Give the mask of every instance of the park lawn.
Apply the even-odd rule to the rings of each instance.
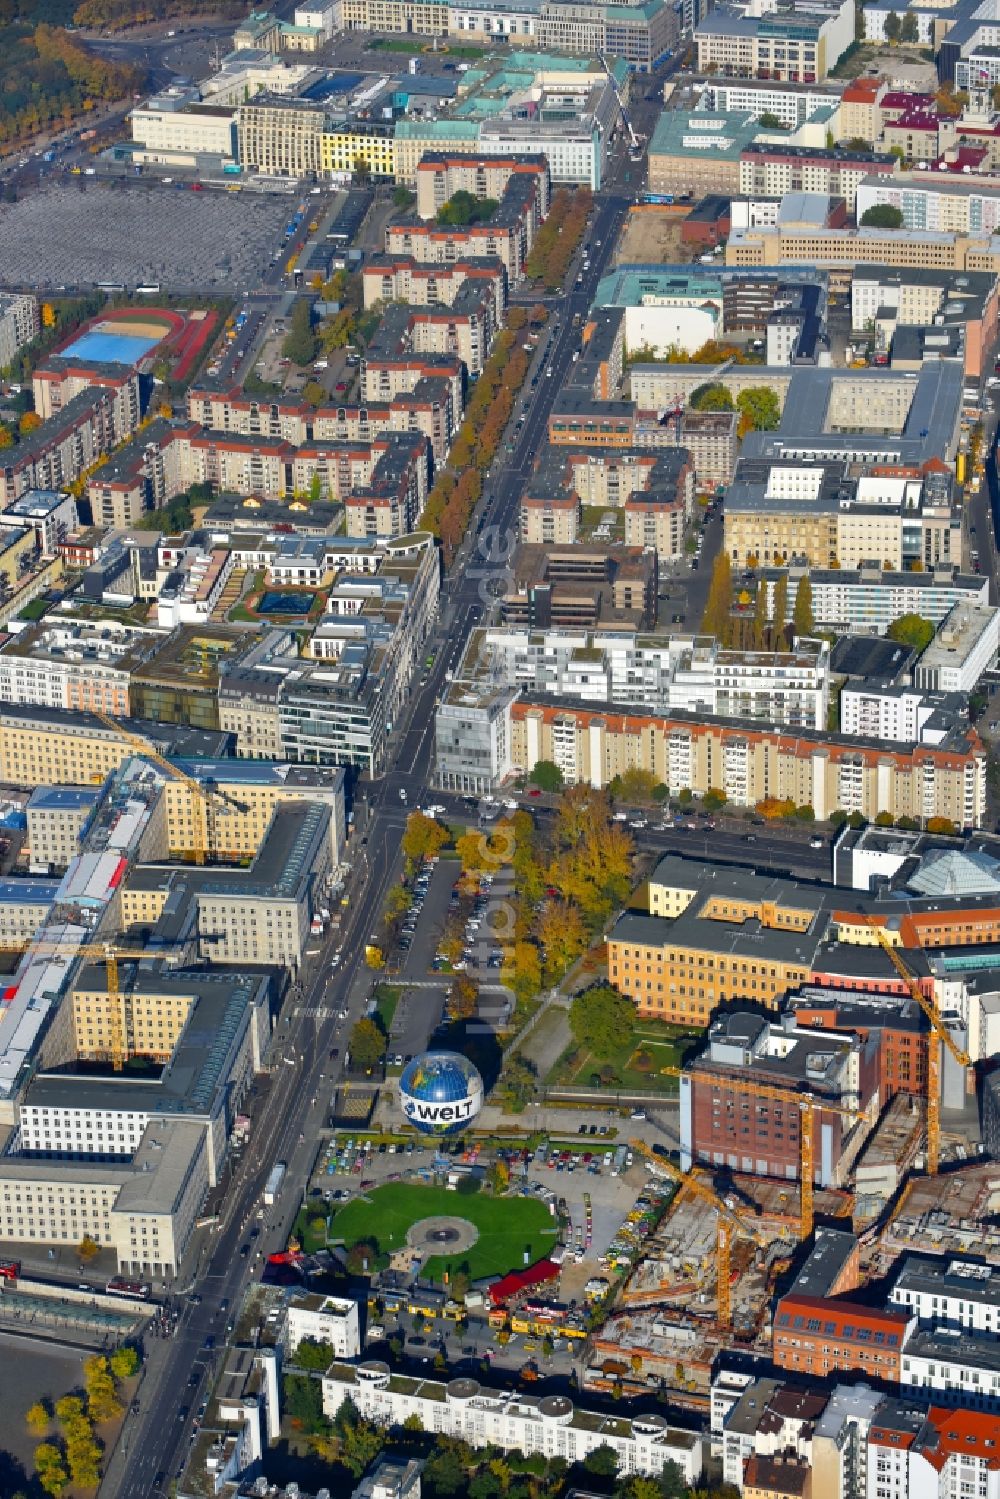
[[[573,1046],[561,1057],[547,1080],[550,1085],[590,1086],[592,1075],[606,1066],[613,1070],[618,1083],[609,1085],[630,1089],[676,1095],[678,1088],[677,1078],[662,1076],[661,1069],[668,1066],[680,1067],[693,1042],[702,1042],[703,1032],[687,1032],[678,1027],[651,1021],[639,1021],[606,1058],[598,1058],[591,1054],[582,1054]],[[634,1065],[635,1055],[640,1050],[648,1052],[652,1059],[652,1066],[645,1070]]]
[[[330,1242],[343,1241],[348,1248],[361,1239],[374,1238],[383,1254],[404,1247],[408,1228],[426,1217],[449,1216],[470,1220],[479,1231],[479,1238],[470,1250],[451,1256],[434,1256],[425,1263],[422,1273],[432,1280],[441,1280],[445,1271],[465,1269],[473,1280],[492,1274],[502,1274],[523,1265],[526,1251],[529,1264],[547,1255],[557,1240],[557,1226],[544,1205],[537,1200],[524,1198],[495,1198],[482,1192],[468,1197],[442,1188],[409,1183],[389,1183],[342,1207],[331,1222]]]

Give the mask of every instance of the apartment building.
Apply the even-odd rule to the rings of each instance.
[[[694,1483],[702,1471],[702,1443],[699,1436],[670,1427],[665,1417],[656,1414],[630,1419],[577,1410],[572,1400],[563,1395],[538,1396],[488,1390],[472,1378],[455,1379],[446,1385],[430,1380],[406,1380],[392,1374],[387,1364],[370,1359],[357,1364],[334,1364],[323,1377],[324,1411],[332,1417],[348,1397],[364,1417],[381,1426],[399,1426],[410,1416],[420,1420],[424,1429],[467,1441],[476,1446],[560,1456],[572,1465],[603,1444],[615,1451],[620,1474],[659,1474],[667,1462],[676,1462],[686,1484]]]
[[[0,369],[6,370],[11,366],[17,353],[38,334],[40,326],[38,300],[31,293],[5,293],[0,296]]]
[[[456,677],[475,687],[488,679],[496,686],[516,686],[529,695],[548,695],[580,701],[701,712],[816,728],[825,725],[828,694],[829,662],[826,643],[802,641],[796,651],[774,656],[723,650],[711,637],[677,637],[662,640],[617,630],[494,628],[474,633]]]
[[[322,1344],[330,1344],[335,1359],[356,1359],[362,1350],[358,1302],[349,1299],[310,1293],[302,1293],[291,1297],[286,1310],[285,1336],[289,1354],[293,1356],[302,1340],[309,1340]]]
[[[367,259],[361,272],[365,308],[371,308],[375,303],[402,302],[414,307],[452,306],[466,282],[488,287],[496,317],[501,318],[506,305],[506,278],[500,260],[460,261],[443,266],[422,264],[411,257],[396,257],[385,255]]]
[[[874,328],[880,346],[896,357],[894,342],[899,328],[962,327],[965,375],[977,380],[992,363],[992,354],[1000,325],[1000,283],[992,272],[954,272],[915,268],[903,269],[868,265],[855,268],[851,283],[851,322],[854,329]]]
[[[538,216],[542,220],[548,212],[550,191],[549,166],[542,156],[509,157],[431,152],[422,157],[416,171],[416,213],[421,219],[432,220],[457,191],[463,191],[480,200],[490,199],[501,203],[513,178],[525,178],[534,185]]]
[[[739,10],[717,5],[701,20],[695,31],[698,72],[732,77],[755,78],[810,84],[823,81],[855,39],[852,7],[841,0],[788,0],[770,11]]]
[[[154,629],[128,626],[112,621],[97,625],[84,620],[57,620],[51,624],[44,622],[9,639],[0,652],[0,701],[20,705],[28,704],[82,711],[101,711],[117,718],[129,715],[129,685],[132,673],[163,643],[163,635]]]
[[[163,507],[179,491],[168,457],[173,430],[166,420],[157,418],[147,424],[106,459],[96,471],[88,475],[86,491],[94,523],[101,526],[124,529],[137,523],[146,511]]]
[[[127,381],[135,395],[134,407],[129,393],[117,392],[103,386],[89,387],[67,401],[55,414],[6,453],[0,469],[0,498],[9,505],[30,489],[55,491],[65,489],[132,433],[138,418],[137,377],[129,376]]]
[[[854,212],[860,183],[892,177],[898,168],[898,162],[893,155],[851,151],[844,148],[815,148],[753,141],[740,154],[740,191],[749,195],[781,197],[794,192],[814,192],[842,197],[850,214]]]
[[[885,810],[895,818],[943,815],[962,827],[982,827],[985,810],[985,757],[974,730],[952,734],[941,746],[918,745],[889,747],[801,728],[793,738],[759,727],[675,712],[662,716],[638,709],[626,714],[610,713],[571,701],[540,702],[525,694],[510,706],[509,763],[528,775],[541,758],[557,762],[568,782],[584,781],[600,787],[632,766],[642,766],[676,793],[686,786],[698,795],[717,787],[735,804],[748,807],[768,796],[811,805],[819,819],[838,809],[859,810],[869,821]],[[500,763],[493,769],[496,781],[508,770]]]
[[[396,155],[393,123],[384,120],[352,121],[343,125],[338,125],[328,121],[321,139],[322,171],[334,175],[334,180],[344,180],[355,173],[359,162],[365,162],[371,178],[393,181],[396,177]]]
[[[580,501],[576,494],[554,495],[525,493],[520,500],[520,540],[529,546],[567,546],[576,541],[579,533]]]
[[[730,484],[735,472],[738,448],[737,430],[738,418],[736,412],[709,412],[685,410],[678,423],[676,419],[668,419],[652,431],[644,427],[637,428],[637,439],[645,446],[667,444],[682,448],[688,453],[698,488],[705,489]]]
[[[271,93],[261,92],[239,107],[239,147],[241,164],[270,175],[300,178],[322,171],[323,166],[323,136],[325,127],[326,109],[322,103]]]
[[[793,131],[817,115],[824,116],[839,105],[843,96],[836,85],[812,86],[752,78],[738,79],[719,76],[707,79],[697,106],[710,113],[719,112],[751,114],[758,118],[765,114],[775,117],[784,128]],[[858,129],[839,132],[845,139],[861,133]]]

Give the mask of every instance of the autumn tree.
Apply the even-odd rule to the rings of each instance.
[[[32,1404],[28,1409],[25,1416],[25,1421],[30,1432],[35,1435],[43,1435],[48,1429],[52,1420],[52,1413],[47,1401],[41,1400]]]
[[[93,1260],[100,1253],[100,1246],[91,1236],[85,1234],[77,1246],[77,1254],[80,1260],[86,1264]]]
[[[36,411],[32,410],[24,413],[21,417],[18,424],[19,432],[22,437],[27,435],[41,427],[42,423],[42,419]]]
[[[787,573],[782,570],[774,586],[772,610],[772,642],[774,649],[781,649],[784,641],[786,624],[788,589]],[[757,586],[766,590],[766,584],[762,578]]]
[[[715,557],[702,625],[703,631],[716,637],[724,645],[729,634],[732,596],[732,579],[730,558],[724,550],[720,550]]]
[[[110,1370],[117,1379],[123,1380],[133,1377],[138,1372],[141,1362],[138,1350],[132,1345],[124,1344],[113,1352],[110,1357]]]
[[[750,431],[771,431],[778,428],[781,418],[781,409],[779,400],[775,391],[768,387],[746,389],[737,398],[736,405],[740,415],[741,436]]]
[[[559,981],[588,947],[588,932],[579,908],[563,900],[547,902],[539,917],[537,927],[537,938],[544,954],[544,984],[551,985]]]
[[[561,803],[553,834],[553,856],[549,869],[549,881],[565,899],[578,906],[585,921],[592,927],[600,926],[615,906],[624,903],[631,885],[633,842],[621,825],[612,821],[607,795],[588,786],[576,785],[568,790]]]
[[[115,1419],[122,1414],[122,1407],[117,1397],[114,1378],[107,1357],[100,1354],[87,1360],[84,1365],[85,1385],[87,1391],[88,1411],[91,1420],[97,1424]]]
[[[477,981],[466,972],[459,972],[453,978],[448,999],[448,1010],[453,1019],[460,1021],[471,1019],[476,1012],[479,995],[479,986]]]
[[[446,828],[420,811],[415,809],[408,817],[402,840],[402,849],[405,857],[413,864],[436,856],[448,842],[449,836]]]
[[[54,1443],[42,1443],[35,1449],[34,1456],[35,1471],[40,1485],[44,1492],[56,1499],[64,1493],[69,1483],[69,1474],[59,1448]]]
[[[41,304],[40,315],[41,326],[46,329],[51,329],[55,327],[57,322],[57,314],[54,307],[51,303],[45,302]]]
[[[352,1066],[357,1070],[370,1072],[380,1065],[386,1053],[386,1038],[381,1029],[372,1018],[364,1017],[355,1023],[350,1035],[349,1048]]]
[[[514,943],[512,948],[506,949],[508,961],[502,972],[502,982],[513,991],[518,1001],[523,1002],[537,994],[542,986],[541,956],[538,947],[533,941],[519,940]]]

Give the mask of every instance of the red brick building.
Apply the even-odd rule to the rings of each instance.
[[[901,1351],[908,1334],[916,1325],[916,1318],[904,1312],[872,1308],[848,1301],[791,1294],[780,1298],[775,1313],[772,1335],[772,1357],[777,1368],[824,1377],[834,1374],[861,1374],[868,1378],[898,1384],[901,1370]]]
[[[871,994],[858,990],[828,989],[820,985],[809,985],[790,1001],[798,1025],[852,1033],[866,1041],[872,1036],[878,1044],[878,1079],[880,1105],[884,1108],[900,1092],[922,1096],[926,1095],[926,1041],[927,1023],[921,1011],[909,995]]]

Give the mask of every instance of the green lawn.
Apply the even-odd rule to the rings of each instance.
[[[445,1270],[453,1272],[467,1265],[472,1280],[490,1274],[501,1274],[523,1265],[525,1250],[531,1263],[545,1256],[557,1240],[557,1226],[544,1205],[537,1200],[522,1198],[497,1198],[481,1193],[468,1197],[442,1188],[406,1183],[390,1183],[344,1206],[331,1221],[331,1242],[342,1240],[349,1247],[360,1239],[375,1238],[382,1253],[403,1247],[411,1224],[431,1216],[451,1216],[469,1219],[479,1230],[479,1239],[471,1249],[454,1257],[437,1256],[427,1261],[421,1272],[433,1280],[440,1280]]]
[[[662,1075],[661,1069],[668,1066],[680,1068],[688,1051],[695,1049],[704,1042],[704,1032],[686,1032],[677,1027],[651,1021],[638,1021],[632,1030],[606,1058],[597,1058],[577,1047],[571,1047],[561,1056],[547,1079],[549,1085],[590,1086],[594,1075],[607,1066],[614,1073],[614,1081],[607,1085],[674,1095],[678,1092],[677,1078]],[[636,1065],[640,1053],[647,1053],[651,1060],[648,1066]]]

